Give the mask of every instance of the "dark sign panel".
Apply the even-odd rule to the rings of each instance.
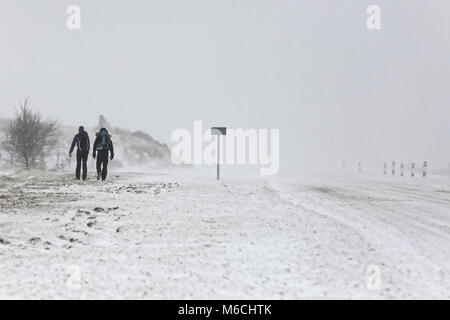
[[[211,134],[214,135],[226,135],[226,127],[212,127],[211,130]]]

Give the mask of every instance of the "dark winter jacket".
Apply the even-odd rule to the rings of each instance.
[[[89,153],[90,147],[90,142],[88,134],[86,131],[82,131],[75,135],[72,142],[69,153],[71,154],[72,153],[75,146],[76,144],[77,148],[77,152],[78,151]],[[80,144],[81,143],[79,142],[84,140],[85,137],[87,140],[87,146],[84,146]]]
[[[102,128],[99,132],[96,133],[96,138],[94,142],[93,149],[93,153],[95,157],[97,151],[105,150],[109,150],[111,152],[111,156],[114,157],[114,151],[113,144],[111,138],[111,137],[106,129]],[[106,132],[105,141],[103,141],[103,137],[100,133],[104,130]]]

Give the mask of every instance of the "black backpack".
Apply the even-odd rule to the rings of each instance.
[[[83,132],[78,135],[78,140],[77,144],[78,150],[83,151],[88,151],[89,147],[89,143],[88,136],[87,132]]]

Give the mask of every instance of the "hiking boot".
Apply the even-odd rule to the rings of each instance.
[[[99,181],[101,177],[101,173],[97,173],[97,180]]]

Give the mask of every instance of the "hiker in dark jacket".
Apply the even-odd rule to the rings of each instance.
[[[114,150],[112,141],[110,136],[108,132],[105,128],[101,128],[99,132],[96,133],[96,137],[93,148],[93,158],[95,159],[97,158],[96,164],[97,174],[97,180],[101,180],[99,179],[105,180],[107,175],[107,170],[109,151],[111,154],[109,158],[112,161],[114,157]]]
[[[69,155],[71,158],[75,145],[77,146],[77,151],[76,156],[77,162],[75,175],[77,180],[80,180],[80,175],[81,163],[83,166],[82,180],[86,180],[87,174],[87,160],[90,148],[90,142],[88,134],[85,130],[83,126],[80,126],[78,132],[74,137],[70,148]]]

